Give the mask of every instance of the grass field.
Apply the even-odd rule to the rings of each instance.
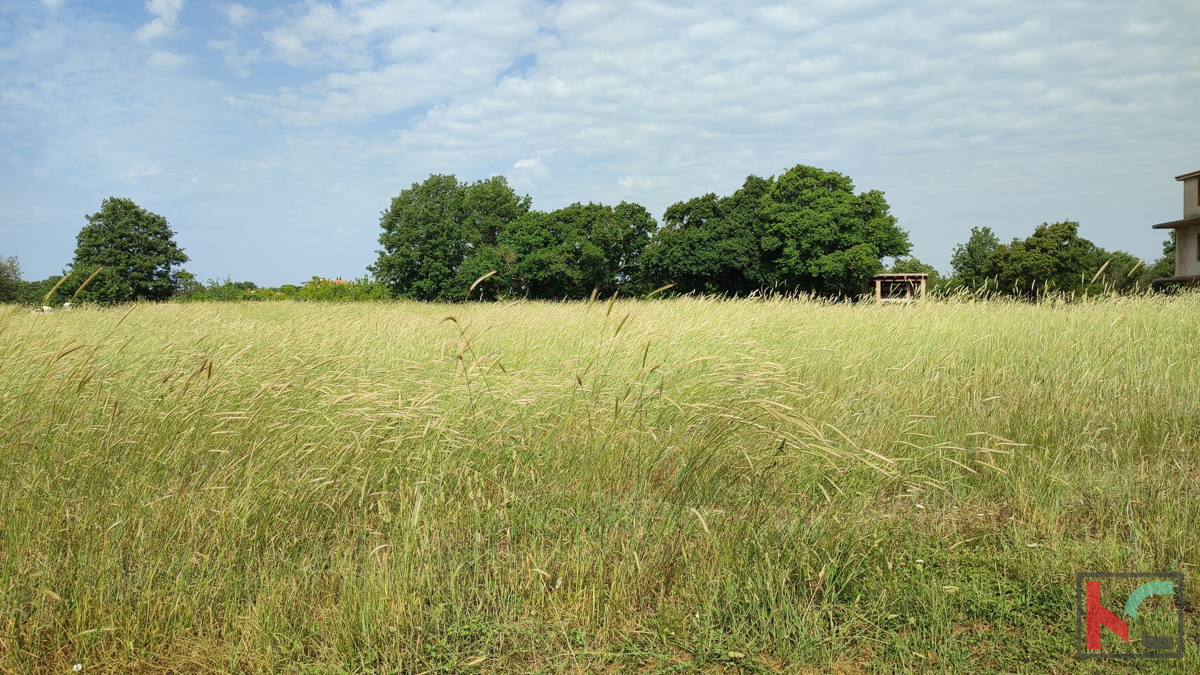
[[[1196,670],[1194,648],[1184,664],[1079,662],[1074,657],[1076,571],[1178,571],[1186,574],[1188,604],[1195,607],[1200,467],[1200,301],[1185,298],[1109,299],[1063,305],[944,302],[886,307],[774,300],[459,305],[275,303],[152,305],[39,314],[3,309],[0,336],[0,672],[216,672],[261,673],[488,672],[1079,672]],[[1187,629],[1193,641],[1200,625],[1188,608]]]

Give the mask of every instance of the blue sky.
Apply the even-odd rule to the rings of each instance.
[[[1200,168],[1200,4],[1190,0],[1101,1],[1005,0],[764,3],[560,0],[264,2],[0,0],[0,255],[18,255],[26,279],[44,278],[70,264],[78,230],[107,196],[128,197],[169,220],[200,279],[229,276],[274,285],[320,276],[360,277],[376,256],[379,215],[398,192],[432,173],[452,173],[467,181],[502,173],[541,210],[581,201],[642,203],[658,217],[669,204],[706,193],[729,194],[750,174],[775,175],[800,162],[848,174],[860,189],[882,189],[920,258],[946,271],[951,250],[975,226],[991,226],[1005,242],[1044,221],[1078,219],[1082,234],[1102,246],[1154,259],[1164,236],[1148,226],[1181,216],[1181,187],[1172,176]]]

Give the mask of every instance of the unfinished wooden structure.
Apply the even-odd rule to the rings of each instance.
[[[874,276],[876,303],[897,302],[910,302],[924,297],[929,274],[923,273],[888,273]]]
[[[1154,284],[1180,284],[1190,286],[1200,285],[1200,170],[1175,177],[1183,184],[1184,200],[1183,219],[1154,225],[1152,229],[1173,229],[1176,233],[1175,276],[1153,280]]]

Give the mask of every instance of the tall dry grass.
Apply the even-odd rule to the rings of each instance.
[[[183,672],[510,672],[724,670],[1039,671],[1082,667],[1073,660],[1074,573],[1086,570],[1178,570],[1194,580],[1200,407],[1195,351],[1200,305],[1187,296],[1035,305],[958,300],[888,307],[774,300],[478,305],[361,304],[154,305],[6,316],[0,329],[0,667],[11,672]]]

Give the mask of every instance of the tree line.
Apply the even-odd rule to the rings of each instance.
[[[138,300],[359,300],[399,298],[427,301],[524,299],[565,300],[653,293],[740,296],[767,293],[800,294],[831,298],[855,298],[867,290],[871,277],[884,271],[929,273],[933,293],[995,294],[1035,299],[1049,293],[1074,294],[1097,291],[1128,293],[1149,290],[1152,278],[1172,276],[1174,241],[1165,241],[1163,257],[1151,265],[1123,251],[1108,252],[1078,235],[1078,222],[1043,223],[1029,236],[1003,245],[988,227],[973,227],[968,240],[954,248],[949,277],[910,256],[911,244],[880,190],[857,192],[849,176],[800,164],[776,177],[750,176],[728,197],[711,193],[674,204],[665,211],[661,225],[639,203],[574,204],[549,212],[533,210],[530,197],[518,195],[502,175],[467,183],[451,175],[434,175],[400,192],[381,215],[378,256],[365,277],[351,281],[319,279],[272,288],[226,279],[201,283],[181,266],[188,261],[166,219],[122,198],[107,198],[79,232],[74,258],[63,274],[39,281],[22,281],[16,257],[0,257],[0,301],[38,303],[46,299],[114,303]]]
[[[1042,223],[1026,239],[1014,238],[1010,244],[1002,244],[989,227],[972,228],[968,241],[955,247],[951,258],[952,276],[945,280],[937,279],[937,288],[943,292],[970,290],[1035,299],[1049,293],[1070,294],[1106,292],[1126,294],[1151,290],[1153,279],[1174,276],[1175,232],[1163,244],[1163,255],[1151,265],[1124,251],[1109,252],[1077,234],[1079,223],[1072,220],[1053,223]]]
[[[768,289],[840,297],[856,296],[870,277],[883,270],[882,258],[906,255],[910,249],[908,234],[898,226],[881,191],[856,192],[848,176],[799,165],[775,178],[748,177],[741,188],[727,198],[709,194],[673,205],[666,211],[661,228],[642,205],[624,202],[615,206],[577,203],[548,213],[532,210],[529,198],[518,196],[500,176],[467,184],[451,176],[436,175],[401,192],[382,215],[379,257],[369,270],[394,296],[422,300],[459,300],[466,297],[493,298],[573,299],[616,293],[636,296],[670,284],[672,293],[744,295]]]

